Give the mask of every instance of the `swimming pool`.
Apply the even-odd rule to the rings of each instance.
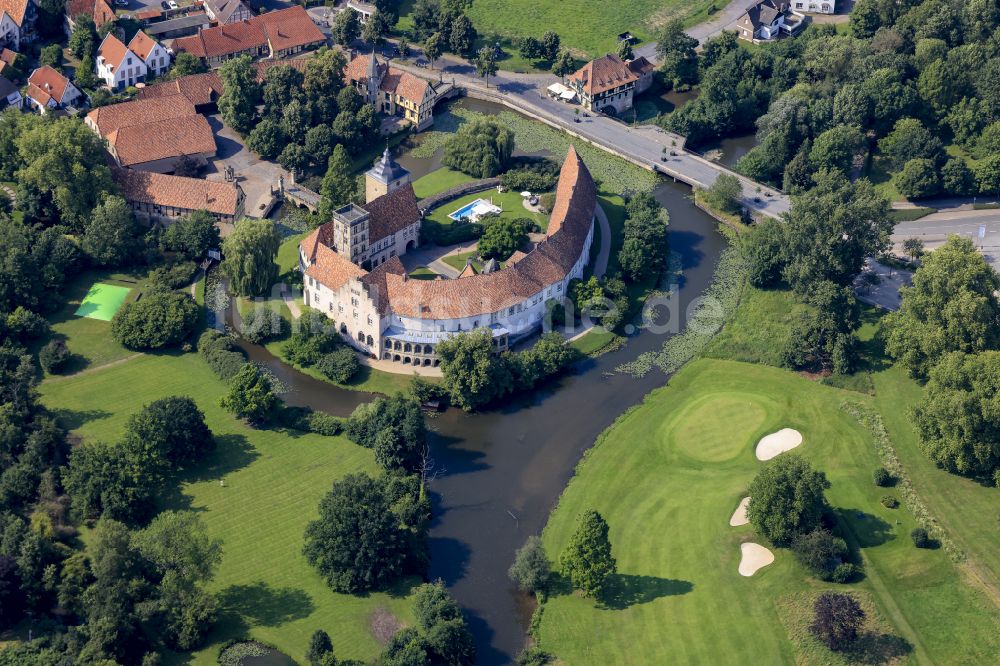
[[[461,208],[449,214],[449,218],[456,221],[466,218],[474,222],[484,215],[490,213],[499,213],[503,210],[485,199],[479,198],[467,204]]]

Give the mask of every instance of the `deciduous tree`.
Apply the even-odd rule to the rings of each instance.
[[[583,591],[585,595],[595,597],[601,594],[609,577],[618,571],[608,535],[609,527],[601,514],[594,510],[589,510],[579,517],[576,530],[559,559],[564,572],[570,579],[574,587]]]
[[[883,325],[887,353],[903,366],[913,377],[926,378],[932,366],[947,352],[956,351],[973,353],[996,348],[1000,342],[1000,305],[994,293],[1000,288],[1000,278],[979,253],[970,239],[952,236],[945,244],[926,257],[914,275],[912,287],[901,289],[902,301],[900,309],[886,316]]]
[[[751,482],[749,489],[750,500],[747,507],[747,518],[761,536],[778,546],[788,546],[797,535],[811,532],[820,526],[821,517],[827,505],[824,492],[830,485],[823,473],[815,470],[801,456],[785,453],[767,463]]]
[[[278,267],[275,261],[280,243],[280,236],[273,222],[268,220],[243,219],[237,223],[234,230],[223,242],[223,252],[225,259],[224,270],[230,281],[230,288],[236,294],[242,296],[255,296],[263,293],[275,282],[278,272]]]

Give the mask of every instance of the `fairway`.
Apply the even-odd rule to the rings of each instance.
[[[130,288],[102,283],[95,283],[89,290],[84,299],[74,314],[78,316],[106,321],[110,321],[127,298],[131,290]]]
[[[908,535],[917,523],[905,509],[886,509],[878,500],[888,489],[875,487],[871,475],[878,462],[869,433],[840,407],[845,400],[868,401],[862,394],[827,387],[780,369],[703,358],[691,363],[603,434],[581,464],[549,520],[542,537],[550,559],[557,561],[582,512],[593,507],[607,519],[618,572],[611,580],[609,594],[600,602],[556,589],[546,602],[539,633],[540,645],[566,663],[733,663],[739,655],[753,654],[755,663],[845,663],[813,640],[806,631],[813,597],[827,588],[855,593],[876,618],[869,628],[875,651],[913,663],[987,663],[1000,649],[998,613],[981,592],[969,586],[943,550],[915,550]],[[826,494],[845,529],[845,537],[858,551],[867,577],[850,585],[827,584],[810,577],[787,550],[774,548],[755,535],[751,525],[730,526],[730,517],[762,465],[753,454],[759,436],[787,427],[798,429],[809,444],[795,451],[827,474],[832,486]],[[774,562],[747,578],[738,573],[742,542],[757,541],[774,551]]]
[[[406,624],[412,622],[406,585],[390,592],[356,596],[334,594],[301,554],[305,525],[317,515],[317,505],[334,480],[354,471],[377,472],[372,453],[342,438],[275,430],[256,430],[235,419],[217,404],[226,389],[196,352],[180,355],[144,355],[126,363],[39,386],[42,402],[84,441],[114,441],[120,436],[128,416],[153,400],[172,395],[190,395],[204,412],[219,446],[205,462],[179,479],[161,499],[163,508],[195,511],[205,522],[211,535],[223,541],[223,559],[211,588],[220,595],[220,617],[205,646],[189,658],[172,654],[165,662],[208,666],[216,663],[217,652],[224,641],[248,636],[272,644],[302,664],[311,634],[321,627],[331,635],[338,657],[371,660],[381,649],[370,630],[371,615],[382,608]]]

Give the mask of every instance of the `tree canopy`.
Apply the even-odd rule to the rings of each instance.
[[[585,595],[595,597],[600,596],[609,577],[617,571],[616,561],[612,554],[611,545],[608,535],[609,527],[601,514],[594,510],[590,510],[579,516],[577,528],[561,555],[560,560],[563,571],[570,579],[574,587],[583,591]]]
[[[883,321],[886,352],[917,378],[926,378],[932,366],[948,351],[971,353],[997,348],[1000,343],[1000,305],[995,294],[1000,287],[1000,277],[978,252],[970,239],[953,236],[942,246],[925,257],[913,277],[912,286],[901,289],[902,302],[899,309],[887,315]]]
[[[462,124],[457,132],[445,142],[443,164],[478,178],[486,178],[498,175],[508,164],[514,148],[514,137],[512,131],[492,119],[484,119]]]
[[[987,351],[976,354],[948,353],[933,367],[922,399],[913,412],[914,422],[919,433],[921,450],[934,462],[950,472],[988,479],[991,483],[1000,466],[1000,412],[997,407],[1000,393],[1000,351]]]
[[[750,498],[747,508],[747,518],[760,535],[778,546],[789,546],[796,535],[812,532],[820,525],[822,515],[827,506],[824,492],[830,485],[823,473],[815,470],[801,456],[785,453],[768,462],[752,481],[748,489]]]
[[[277,278],[278,267],[275,261],[281,240],[275,225],[271,220],[243,219],[236,224],[233,232],[223,240],[222,249],[225,260],[224,269],[233,293],[242,296],[255,296],[263,293],[273,285]]]

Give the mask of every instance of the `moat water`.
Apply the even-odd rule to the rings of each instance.
[[[665,336],[642,331],[630,337],[622,348],[578,365],[571,373],[532,393],[511,400],[489,412],[470,414],[452,408],[430,420],[432,453],[437,475],[431,483],[435,517],[430,530],[431,579],[441,578],[465,610],[478,647],[478,664],[510,664],[524,646],[533,601],[513,588],[506,575],[516,550],[530,535],[538,535],[585,449],[625,410],[642,401],[643,396],[666,383],[668,377],[657,370],[640,379],[614,372],[616,367],[644,352],[660,348]],[[655,189],[655,197],[670,213],[669,241],[682,266],[677,302],[681,313],[708,287],[725,241],[716,228],[716,221],[694,206],[687,186],[666,182]],[[307,406],[343,417],[358,405],[370,399],[368,394],[340,389],[305,375],[288,366],[261,347],[246,344],[251,359],[268,365],[289,390],[283,397],[289,404]],[[440,165],[439,157],[420,160],[404,155],[399,160],[418,177]],[[494,113],[497,107],[476,101],[476,109]]]

